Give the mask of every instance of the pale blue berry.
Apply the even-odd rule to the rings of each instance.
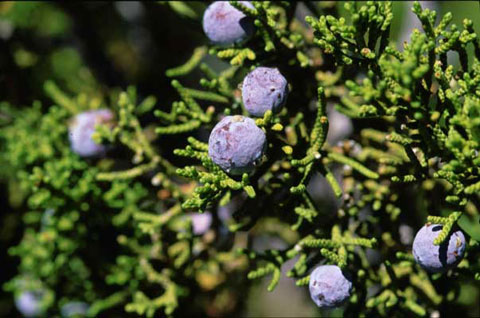
[[[275,113],[280,111],[282,107],[285,103],[289,92],[287,81],[277,68],[259,67],[249,73],[244,79],[242,87],[242,97],[245,108],[251,115],[260,117],[263,116],[266,111],[270,110]]]
[[[212,223],[212,215],[210,212],[206,212],[202,213],[192,212],[194,213],[189,214],[192,224],[192,230],[194,235],[202,235],[206,233],[209,230]]]
[[[266,148],[267,143],[265,133],[256,125],[254,120],[244,116],[237,115],[235,116],[226,116],[215,126],[210,135],[209,140],[209,157],[226,172],[235,175],[252,172],[262,157]]]
[[[19,294],[15,299],[15,303],[16,307],[21,314],[25,317],[38,317],[43,314],[44,314],[44,310],[41,303],[45,293],[38,291],[24,291]]]
[[[456,266],[464,256],[466,245],[464,234],[459,230],[450,234],[442,244],[438,245],[434,245],[434,240],[442,232],[443,225],[439,224],[425,224],[417,233],[413,242],[413,254],[416,262],[423,268],[428,271],[433,273],[445,271]]]
[[[75,116],[69,126],[69,138],[72,151],[83,157],[89,157],[98,156],[104,154],[106,150],[105,145],[95,143],[92,136],[95,131],[96,126],[102,124],[111,124],[114,117],[113,113],[107,109],[86,111]]]
[[[61,312],[62,318],[67,318],[84,317],[87,313],[89,306],[87,303],[79,301],[72,301],[65,304],[61,307]]]
[[[309,287],[310,295],[312,299],[319,308],[331,308],[339,306],[345,302],[350,297],[350,293],[352,288],[352,284],[350,280],[346,278],[339,267],[335,265],[323,265],[316,268],[310,275]]]
[[[213,43],[221,45],[226,45],[241,42],[249,38],[254,32],[254,27],[253,20],[242,12],[238,10],[226,1],[215,1],[208,7],[204,13],[203,20],[203,28],[206,35]],[[253,5],[247,1],[239,1],[244,5],[253,9]]]

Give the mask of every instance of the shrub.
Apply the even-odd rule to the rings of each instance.
[[[460,288],[480,278],[478,262],[480,165],[480,45],[471,20],[465,19],[461,27],[453,23],[449,12],[441,17],[415,2],[411,9],[422,23],[422,30],[415,29],[401,51],[395,47],[390,35],[393,12],[391,2],[306,3],[311,12],[304,24],[295,17],[295,2],[230,1],[229,10],[236,10],[236,19],[247,18],[256,26],[251,37],[227,46],[199,45],[184,64],[166,70],[175,100],[167,107],[168,97],[143,96],[134,85],[121,89],[102,84],[74,48],[63,48],[44,53],[15,48],[16,67],[33,70],[32,87],[42,82],[46,98],[21,108],[10,98],[0,105],[0,151],[1,177],[9,186],[11,206],[21,214],[24,230],[20,242],[8,250],[19,261],[16,276],[3,286],[15,296],[41,294],[36,306],[55,318],[76,303],[86,317],[214,315],[224,316],[240,312],[250,282],[271,275],[268,291],[274,290],[288,265],[286,276],[296,279],[299,292],[306,291],[312,269],[326,265],[348,274],[353,288],[334,303],[346,302],[335,314],[349,316],[425,316],[439,311],[449,314],[459,307],[472,308],[476,303],[459,300]],[[217,123],[237,115],[250,116],[242,102],[241,84],[246,75],[258,67],[277,68],[290,86],[279,89],[289,96],[282,108],[248,121],[267,143],[261,158],[250,158],[249,149],[235,149],[237,155],[249,155],[248,167],[235,174],[209,155],[208,136]],[[24,4],[2,4],[1,16],[19,30],[32,30],[49,40],[72,37],[72,24],[65,10],[48,3]],[[465,236],[465,257],[443,273],[429,273],[414,261],[410,231],[426,224],[442,225],[431,243],[439,250],[460,227]],[[114,114],[115,123],[96,122],[88,139],[104,146],[96,156],[83,157],[71,149],[68,124],[77,114],[105,108]],[[336,126],[330,106],[353,121],[354,132],[334,145],[326,141],[330,126]],[[205,5],[197,3],[175,2],[162,4],[186,19],[194,20],[199,30]],[[129,51],[119,41],[107,54],[132,78],[139,74],[129,62]],[[280,238],[286,246],[254,249],[251,242],[265,234]],[[191,217],[191,213],[207,213],[209,220]],[[59,25],[41,23],[50,15]],[[448,62],[453,51],[458,65]],[[225,60],[229,65],[218,68],[218,60]],[[199,73],[201,77],[196,87],[193,80]],[[223,19],[208,22],[210,28]]]

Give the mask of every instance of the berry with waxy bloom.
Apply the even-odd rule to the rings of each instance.
[[[340,267],[333,265],[323,265],[316,268],[310,275],[309,287],[310,295],[312,299],[319,308],[330,308],[337,307],[344,303],[350,296],[352,285],[351,281],[345,277]]]
[[[251,115],[259,117],[263,116],[266,111],[270,110],[275,113],[279,112],[286,101],[289,91],[287,81],[277,68],[259,67],[248,73],[244,80],[242,87],[242,97],[245,108]]]
[[[76,115],[71,122],[69,126],[69,138],[72,151],[83,157],[92,157],[104,154],[106,150],[106,145],[98,144],[92,139],[92,136],[95,131],[96,126],[102,124],[112,124],[115,115],[108,109],[100,109],[98,110],[90,110]]]
[[[26,317],[38,317],[44,314],[45,312],[44,308],[42,308],[42,300],[45,294],[41,291],[22,291],[15,299],[15,303],[16,307],[21,314]]]
[[[194,212],[189,215],[191,219],[192,225],[193,234],[198,235],[202,235],[206,233],[209,230],[212,223],[212,215],[210,212],[206,212],[200,213]]]
[[[83,317],[87,314],[89,307],[87,303],[79,301],[72,301],[65,304],[61,307],[61,310],[62,318],[70,318]]]
[[[413,242],[413,253],[415,261],[423,268],[428,271],[433,273],[438,272],[443,272],[456,266],[463,258],[465,252],[466,244],[465,237],[462,231],[458,230],[451,233],[441,245],[434,245],[434,241],[441,232],[443,227],[441,224],[425,224],[417,233]]]
[[[211,159],[225,171],[233,175],[239,175],[252,172],[261,159],[266,148],[267,142],[265,133],[256,125],[254,120],[244,116],[237,115],[235,116],[226,116],[215,126],[210,135],[208,144],[209,146],[208,152]]]
[[[208,38],[215,44],[226,45],[241,42],[249,38],[254,32],[254,24],[252,19],[226,1],[215,1],[205,10],[203,17],[203,29]],[[250,2],[246,1],[239,1],[245,6],[252,9],[254,8]]]

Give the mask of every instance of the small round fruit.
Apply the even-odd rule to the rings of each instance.
[[[106,149],[105,145],[95,143],[92,137],[96,126],[102,124],[111,124],[114,117],[113,113],[107,109],[86,111],[75,116],[69,126],[69,138],[72,151],[83,157],[92,157],[101,155],[105,153]]]
[[[225,171],[233,175],[238,175],[252,172],[262,157],[266,148],[267,143],[265,133],[256,125],[254,120],[244,116],[237,115],[235,116],[226,116],[215,126],[210,135],[209,140],[209,155],[211,159]]]
[[[330,308],[337,307],[344,303],[349,298],[352,287],[352,284],[350,280],[346,278],[339,267],[335,265],[323,265],[316,268],[310,275],[309,287],[310,295],[312,299],[319,308]]]
[[[208,7],[204,13],[203,20],[203,28],[206,35],[213,43],[221,45],[226,45],[241,42],[249,38],[254,32],[254,24],[252,19],[234,7],[226,1],[215,1]],[[247,1],[239,1],[245,6],[254,9],[253,5]]]
[[[44,314],[46,312],[42,306],[42,300],[45,294],[41,291],[22,291],[15,299],[15,303],[16,307],[21,314],[26,317],[38,317]]]
[[[288,87],[288,83],[284,76],[279,72],[278,68],[259,67],[249,73],[244,79],[242,87],[242,97],[245,108],[251,115],[260,117],[263,116],[266,111],[270,110],[275,113],[279,112],[286,101],[289,92]]]
[[[197,213],[199,212],[194,212],[190,214],[189,214],[192,224],[192,230],[194,235],[203,235],[209,230],[213,220],[212,219],[212,214],[209,212]]]
[[[443,225],[439,224],[425,224],[417,233],[413,242],[413,254],[416,262],[423,268],[428,271],[433,273],[445,271],[456,266],[460,262],[464,255],[466,246],[465,236],[460,230],[452,232],[441,245],[434,245],[434,240],[442,232]]]
[[[61,312],[62,318],[71,318],[82,317],[86,316],[87,312],[88,312],[89,306],[87,303],[79,301],[72,301],[65,304],[61,307]]]

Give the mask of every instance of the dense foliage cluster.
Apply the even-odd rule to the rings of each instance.
[[[169,105],[153,96],[141,96],[133,85],[121,90],[101,85],[74,48],[63,48],[50,53],[44,60],[25,49],[15,50],[15,62],[25,68],[49,65],[47,78],[38,77],[49,100],[21,108],[6,101],[0,104],[0,177],[8,184],[10,203],[20,214],[25,228],[20,243],[9,249],[9,254],[19,260],[18,274],[3,286],[15,296],[17,307],[27,316],[70,317],[153,317],[202,314],[225,316],[241,310],[248,285],[261,277],[271,276],[268,290],[274,290],[283,274],[295,279],[299,291],[309,289],[313,302],[322,309],[336,307],[335,315],[392,317],[425,316],[439,311],[447,313],[473,303],[460,300],[460,287],[471,286],[480,276],[479,248],[480,134],[480,43],[471,20],[465,19],[462,26],[455,25],[449,12],[441,17],[416,2],[411,8],[422,24],[399,51],[389,36],[393,17],[391,2],[304,3],[310,11],[304,22],[295,17],[296,3],[287,1],[232,1],[205,6],[186,2],[161,3],[178,14],[198,22],[210,44],[197,47],[186,63],[157,76],[171,78],[171,94],[177,99]],[[67,15],[49,3],[10,4],[0,6],[1,17],[18,28],[37,32],[48,38],[72,32]],[[282,239],[284,245],[255,250],[252,241],[265,234]],[[196,72],[202,75],[197,86],[186,80]]]

